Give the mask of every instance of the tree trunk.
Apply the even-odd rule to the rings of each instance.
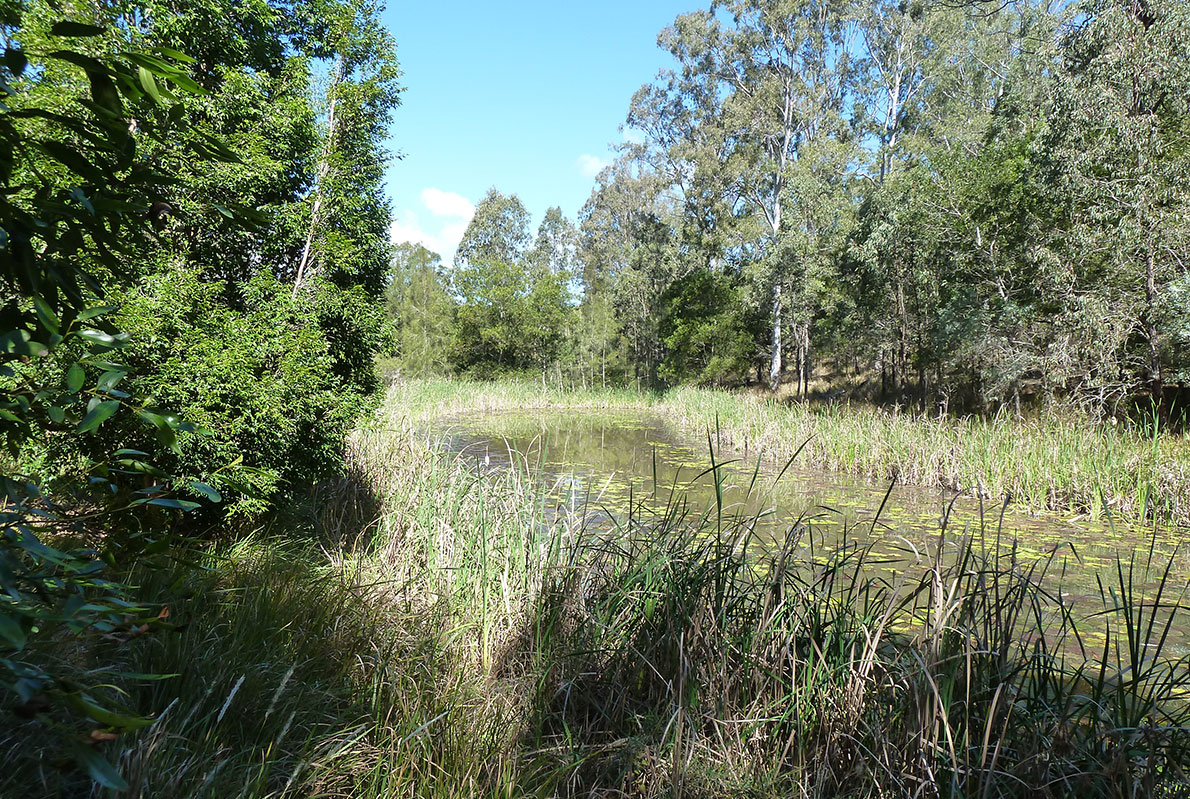
[[[1154,254],[1151,248],[1147,251],[1145,296],[1146,302],[1143,324],[1149,347],[1149,371],[1148,380],[1155,402],[1160,402],[1164,379],[1159,349],[1157,325],[1155,319],[1157,289],[1156,288],[1156,266]]]
[[[804,397],[808,395],[809,381],[812,371],[812,367],[810,355],[810,338],[809,334],[810,328],[809,318],[803,320],[800,331],[800,346],[799,344],[801,367],[801,378],[803,386],[802,392]]]
[[[771,391],[776,392],[779,386],[782,363],[782,354],[781,322],[782,302],[781,287],[779,283],[776,287],[773,305],[773,323],[769,379]]]
[[[343,56],[339,54],[336,59],[328,92],[329,99],[327,136],[318,170],[317,179],[315,186],[315,197],[311,213],[310,222],[302,255],[296,275],[291,297],[296,297],[311,259],[314,238],[320,219],[323,197],[323,185],[330,171],[330,159],[333,149],[338,119],[336,112],[338,87],[344,78],[345,64]]]

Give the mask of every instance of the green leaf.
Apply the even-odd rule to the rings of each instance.
[[[169,419],[151,411],[139,409],[138,414],[143,419],[153,425],[157,431],[156,437],[159,442],[176,453],[181,454],[180,448],[177,443],[175,430]]]
[[[222,501],[222,496],[215,488],[205,483],[198,481],[194,481],[189,485],[193,490],[209,499],[213,502],[218,503]]]
[[[55,334],[59,333],[60,327],[59,321],[56,314],[49,304],[42,296],[34,296],[33,301],[36,314],[41,324],[51,332]]]
[[[104,372],[99,378],[97,382],[97,388],[101,390],[109,390],[114,388],[128,373],[122,370],[110,370]]]
[[[53,423],[60,424],[65,421],[65,411],[60,407],[51,405],[47,407],[46,412]]]
[[[99,402],[95,407],[90,410],[76,428],[76,433],[85,433],[93,430],[113,415],[120,406],[120,402],[113,400]]]
[[[143,66],[137,66],[137,72],[138,80],[146,92],[159,104],[164,104],[165,100],[152,73]]]
[[[73,363],[67,372],[66,379],[66,383],[68,390],[72,393],[78,393],[82,388],[84,384],[86,376],[84,368],[79,363]]]
[[[92,779],[103,787],[116,791],[125,791],[129,789],[129,785],[121,776],[107,759],[90,747],[80,744],[76,744],[70,748],[77,763],[84,768]]]
[[[200,504],[196,502],[171,498],[153,498],[147,499],[136,500],[131,504],[145,504],[182,510],[189,511],[199,508]]]
[[[69,21],[61,21],[54,24],[50,30],[50,35],[60,37],[92,37],[101,35],[105,32],[105,28],[100,27],[93,25]]]
[[[26,641],[26,636],[22,628],[18,622],[7,615],[0,614],[0,636],[9,641],[15,649],[19,651],[24,648]]]
[[[107,709],[97,704],[84,694],[80,693],[69,693],[61,695],[65,704],[106,726],[117,727],[126,730],[135,730],[151,725],[152,719],[118,713]]]
[[[104,315],[112,313],[116,310],[114,306],[94,306],[85,309],[78,314],[78,320],[83,321],[88,320],[97,316]]]
[[[123,346],[127,339],[127,334],[122,334],[112,335],[98,330],[90,329],[79,331],[79,335],[83,338],[94,343],[111,347],[116,347]]]
[[[159,47],[158,50],[162,55],[172,58],[180,62],[190,64],[196,63],[194,58],[184,53],[174,49],[166,47]]]

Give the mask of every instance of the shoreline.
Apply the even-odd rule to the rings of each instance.
[[[862,405],[787,405],[749,395],[715,389],[681,388],[662,393],[623,389],[564,390],[521,381],[426,380],[395,384],[385,401],[399,402],[416,418],[426,414],[538,409],[638,409],[661,413],[685,435],[715,430],[723,447],[780,462],[796,455],[798,465],[884,482],[961,492],[998,502],[1010,495],[1019,512],[1048,511],[1083,514],[1092,520],[1109,519],[1190,528],[1190,446],[1181,435],[1146,436],[1142,432],[1053,411],[1034,420],[938,418]]]

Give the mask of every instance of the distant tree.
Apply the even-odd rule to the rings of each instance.
[[[554,207],[548,209],[538,231],[532,251],[529,257],[535,267],[561,277],[568,282],[575,277],[574,273],[577,266],[578,233],[573,223],[564,216],[560,208]]]
[[[850,81],[850,52],[845,37],[849,21],[844,4],[823,0],[771,3],[748,0],[719,0],[708,10],[680,16],[661,36],[662,45],[677,59],[680,69],[662,75],[663,84],[639,91],[628,121],[647,130],[679,172],[693,173],[697,198],[712,197],[701,215],[723,216],[726,209],[737,222],[733,247],[747,265],[758,294],[770,302],[770,383],[775,390],[782,371],[783,336],[791,315],[800,376],[808,370],[810,325],[831,259],[823,257],[826,246],[821,237],[834,235],[838,225],[834,215],[845,205],[834,198],[838,179],[851,159],[844,120]]]
[[[691,264],[682,253],[680,227],[673,204],[665,194],[667,180],[631,152],[622,156],[599,176],[596,187],[580,213],[580,285],[584,296],[578,313],[586,320],[578,329],[599,338],[584,342],[579,349],[599,354],[598,372],[605,380],[612,359],[611,373],[621,372],[649,385],[656,381],[660,354],[657,326],[660,315],[660,297],[677,275]],[[611,310],[617,323],[611,326],[599,320],[604,311]]]
[[[392,279],[386,292],[385,305],[387,314],[395,329],[395,348],[403,371],[412,376],[423,376],[445,373],[449,368],[449,358],[453,332],[455,303],[449,292],[449,280],[438,255],[417,244],[401,244],[396,247],[392,264]]]
[[[517,195],[506,195],[491,187],[476,207],[475,214],[464,233],[456,252],[456,262],[464,267],[482,260],[497,260],[509,263],[519,263],[525,256],[530,244],[530,215]]]
[[[455,326],[452,359],[459,368],[480,375],[536,369],[543,375],[559,354],[567,331],[569,308],[566,271],[552,272],[550,264],[562,255],[553,252],[548,226],[533,251],[529,249],[529,216],[519,198],[492,190],[481,200],[459,246],[453,285],[460,299]],[[559,214],[553,229],[563,231]],[[536,260],[533,253],[540,253],[541,261]]]

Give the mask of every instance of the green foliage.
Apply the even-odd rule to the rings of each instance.
[[[106,727],[129,731],[148,723],[95,698],[99,674],[84,674],[55,655],[61,641],[113,635],[142,623],[144,611],[107,572],[112,564],[168,547],[168,524],[160,509],[189,510],[198,503],[174,497],[161,455],[178,447],[178,436],[196,432],[193,425],[158,409],[148,398],[125,390],[130,367],[123,357],[128,335],[108,320],[114,309],[100,304],[98,275],[127,275],[127,260],[156,246],[151,211],[172,181],[145,152],[175,136],[196,136],[206,143],[189,155],[192,159],[233,158],[217,141],[192,126],[175,94],[200,91],[185,71],[186,57],[171,51],[132,50],[118,54],[94,53],[88,42],[106,34],[101,27],[63,20],[45,22],[45,37],[29,36],[20,47],[10,43],[0,70],[0,167],[7,189],[0,201],[0,434],[6,455],[0,535],[0,686],[15,704],[33,714],[54,704]],[[90,90],[82,102],[61,104],[37,89],[53,77],[85,78]],[[74,756],[98,783],[123,788],[122,778],[100,757],[83,745]],[[139,431],[145,452],[108,441],[107,434],[119,424]],[[90,453],[88,457],[41,467],[37,459],[62,447]],[[189,490],[218,501],[220,495],[207,485],[192,485]],[[129,131],[128,115],[138,120],[136,135]]]
[[[115,24],[134,8],[109,7],[95,13],[113,23],[111,31],[95,41],[96,48],[182,48],[199,39],[191,93],[179,97],[174,114],[203,121],[201,128],[171,130],[169,135],[143,137],[144,160],[169,176],[145,198],[145,213],[151,205],[157,240],[95,278],[120,308],[116,321],[132,332],[126,358],[137,366],[133,387],[159,404],[196,409],[204,436],[183,435],[172,469],[228,490],[228,509],[260,511],[275,504],[282,493],[331,474],[341,458],[335,453],[352,417],[367,407],[377,384],[373,359],[389,345],[381,301],[389,268],[388,209],[381,187],[387,156],[382,143],[400,92],[391,36],[377,22],[378,7],[344,0],[291,9],[287,4],[251,3],[230,17],[221,5],[194,1],[171,7],[136,6],[137,25]],[[46,105],[69,104],[87,88],[83,80],[32,81],[29,96]],[[114,419],[102,443],[139,446],[144,431]],[[34,3],[21,40],[34,41],[46,35],[46,8]],[[215,136],[238,155],[220,164],[187,155],[214,147]],[[232,485],[222,467],[231,461],[243,464],[244,485]],[[333,77],[323,97],[316,74],[329,65]],[[137,117],[136,130],[145,131],[150,121]],[[96,455],[84,441],[80,453]]]
[[[494,374],[537,369],[542,370],[553,362],[562,343],[569,309],[563,282],[552,274],[530,274],[521,264],[492,259],[473,262],[456,276],[456,288],[461,299],[457,314],[453,359],[460,369],[481,374]]]
[[[176,551],[176,514],[228,496],[231,513],[259,513],[286,488],[299,488],[339,467],[344,436],[376,385],[372,356],[386,345],[380,298],[388,268],[387,207],[379,189],[386,157],[380,143],[398,96],[392,43],[370,4],[330,3],[316,10],[251,2],[232,15],[220,4],[90,6],[80,21],[62,21],[59,5],[35,2],[4,21],[6,50],[0,66],[0,169],[6,190],[0,198],[0,433],[5,452],[0,549],[0,684],[26,716],[49,712],[55,729],[75,736],[83,716],[112,736],[149,723],[121,710],[123,696],[99,684],[142,680],[106,662],[91,670],[97,635],[114,641],[145,633],[161,621],[147,594],[136,594],[111,577],[135,558],[152,573],[160,555]],[[124,780],[90,745],[74,746],[77,763],[100,785],[121,790]],[[325,107],[312,89],[318,58],[333,58],[342,68]],[[197,59],[177,52],[194,43]]]
[[[283,486],[302,486],[313,476],[332,474],[341,464],[341,443],[364,405],[362,396],[345,390],[344,381],[335,375],[335,357],[318,327],[306,323],[287,299],[293,288],[264,273],[234,288],[240,296],[235,309],[226,307],[228,284],[202,279],[198,271],[178,269],[158,276],[123,299],[120,322],[140,345],[130,349],[131,387],[163,407],[186,407],[188,420],[215,434],[181,436],[172,471],[205,481],[229,496],[228,511],[244,514],[261,512]],[[210,465],[241,461],[249,470],[240,470],[236,482],[213,472]]]
[[[792,360],[799,391],[808,390],[818,353],[850,366],[874,396],[983,410],[1030,397],[1070,396],[1103,414],[1131,398],[1167,414],[1171,383],[1187,374],[1186,264],[1190,262],[1190,230],[1184,222],[1190,202],[1190,115],[1183,100],[1190,88],[1186,4],[1177,0],[1096,0],[1075,5],[1012,4],[986,12],[971,5],[725,0],[679,18],[658,39],[677,64],[635,94],[626,121],[636,135],[601,176],[582,214],[580,265],[585,320],[600,306],[614,308],[613,326],[584,324],[578,357],[599,360],[574,369],[588,377],[620,343],[630,375],[650,382],[663,358],[658,301],[671,285],[698,270],[737,272],[744,315],[767,318],[767,332],[752,325],[754,350],[768,348],[774,388]],[[664,370],[691,380],[697,372],[675,368],[676,348]]]
[[[449,368],[449,352],[453,335],[455,303],[449,292],[448,279],[438,256],[419,245],[397,245],[393,259],[392,278],[385,295],[385,305],[388,318],[395,327],[394,349],[403,372],[411,376],[427,376],[446,373]]]
[[[492,189],[479,204],[459,246],[454,283],[460,302],[456,315],[452,361],[462,370],[482,374],[536,370],[543,373],[557,359],[566,335],[570,312],[565,263],[568,257],[567,230],[560,213],[548,216],[534,251],[529,252],[528,214],[517,196],[505,196]]]
[[[729,275],[704,270],[696,270],[674,282],[661,297],[662,314],[659,329],[661,341],[665,348],[665,355],[659,370],[660,377],[671,382],[718,383],[732,380],[746,372],[752,361],[754,348],[753,331],[749,329],[739,291]]]

